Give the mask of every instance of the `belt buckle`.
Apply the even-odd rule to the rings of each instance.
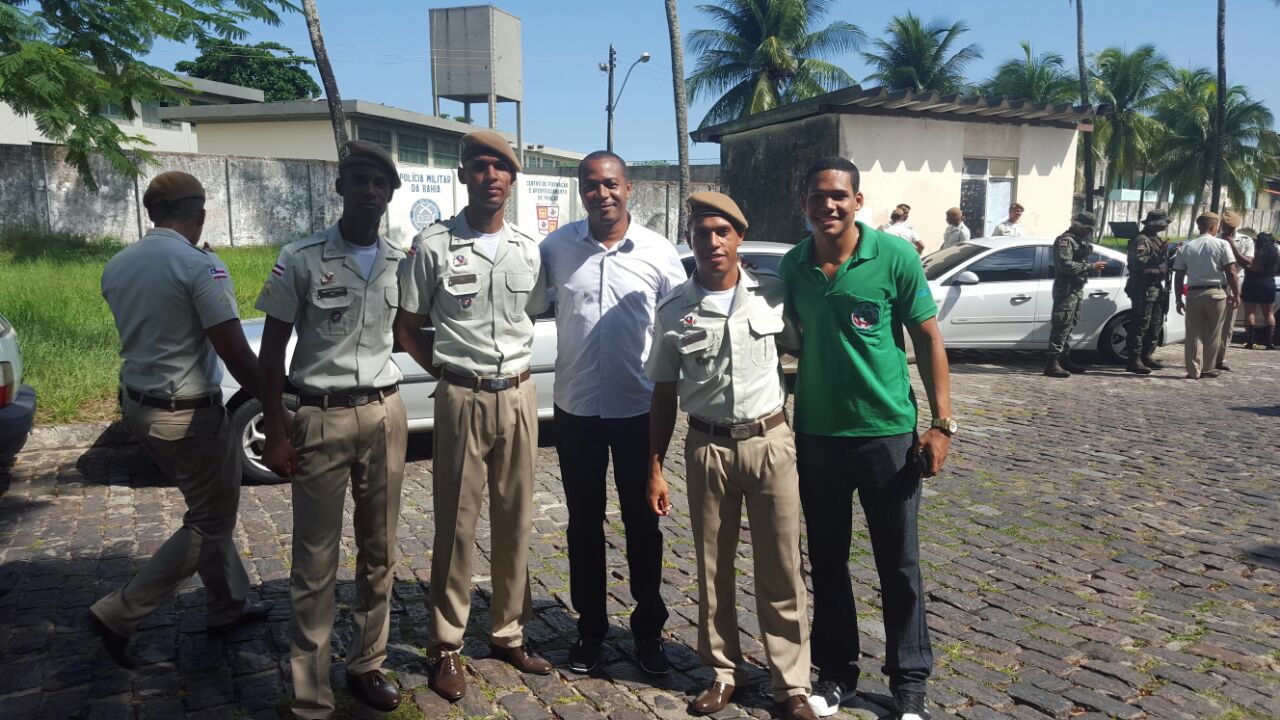
[[[510,387],[512,383],[511,377],[501,377],[499,378],[494,378],[490,380],[490,388],[494,391],[501,391]]]
[[[736,441],[740,441],[748,439],[754,436],[756,428],[754,425],[735,425],[728,428],[730,438]]]
[[[354,393],[348,395],[348,405],[351,407],[358,407],[370,403],[370,394],[366,392]]]

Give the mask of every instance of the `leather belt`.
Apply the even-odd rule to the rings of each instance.
[[[324,409],[337,408],[350,409],[381,400],[398,392],[398,385],[392,385],[381,388],[361,389],[325,394],[311,394],[297,393],[298,402],[299,406],[316,406]]]
[[[482,377],[465,375],[443,368],[442,377],[451,384],[464,388],[489,392],[499,392],[511,388],[516,388],[522,383],[527,382],[531,377],[531,371],[527,369],[516,375],[492,377]]]
[[[1223,289],[1223,285],[1192,285],[1188,286],[1188,290],[1215,289]]]
[[[763,435],[770,430],[786,422],[786,416],[784,411],[780,410],[773,414],[750,422],[737,424],[724,424],[712,423],[692,415],[688,419],[688,424],[690,428],[715,437],[726,437],[736,441],[744,440]]]
[[[222,404],[222,395],[220,391],[207,396],[191,398],[162,398],[151,396],[126,386],[124,391],[128,397],[141,405],[171,411],[197,409]]]

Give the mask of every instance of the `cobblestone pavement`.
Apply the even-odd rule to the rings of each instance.
[[[1275,447],[1280,423],[1280,353],[1235,350],[1231,372],[1216,380],[1186,381],[1178,367],[1141,379],[1112,368],[1061,382],[1039,376],[1039,357],[995,354],[957,355],[953,369],[954,408],[963,425],[946,473],[927,483],[922,513],[923,553],[937,668],[929,689],[937,718],[1280,718],[1280,474]],[[111,664],[85,625],[86,606],[126,578],[175,529],[182,501],[135,445],[86,448],[73,428],[62,441],[38,443],[17,459],[0,502],[0,718],[275,718],[287,705],[287,585],[291,517],[288,485],[245,487],[237,538],[257,592],[278,602],[269,621],[222,639],[206,634],[199,584],[186,588],[171,608],[153,616],[135,640],[141,669],[128,673]],[[663,523],[668,550],[663,593],[671,607],[669,652],[678,672],[652,681],[635,664],[625,620],[629,605],[618,513],[610,515],[613,631],[601,670],[592,676],[525,677],[486,656],[487,522],[479,533],[472,621],[467,648],[470,693],[452,708],[430,691],[422,658],[428,615],[424,602],[432,537],[429,440],[413,440],[404,500],[389,666],[408,693],[397,718],[481,716],[575,720],[686,717],[686,701],[711,679],[696,657],[694,557],[679,467],[670,466],[676,514]],[[536,618],[528,628],[529,642],[549,658],[564,665],[574,626],[569,608],[564,509],[554,449],[544,446],[539,455],[532,562]],[[851,552],[866,657],[859,699],[843,711],[858,718],[887,716],[888,690],[879,671],[884,649],[876,579],[865,533],[860,531]],[[738,564],[743,646],[756,663],[762,663],[745,531]],[[354,557],[348,540],[340,573],[340,614],[333,647],[339,658],[348,641]],[[717,719],[769,716],[767,697],[758,691],[742,693]],[[375,716],[340,691],[341,717]],[[1180,365],[1180,345],[1157,356]]]

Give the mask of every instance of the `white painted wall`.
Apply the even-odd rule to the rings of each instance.
[[[131,121],[117,119],[117,123],[126,133],[143,136],[153,144],[145,148],[152,151],[195,153],[199,151],[197,134],[193,132],[190,123],[181,123],[180,128],[170,129],[146,126],[140,116]],[[0,103],[0,144],[27,145],[34,143],[53,143],[50,139],[40,132],[33,117],[17,115],[7,103]]]
[[[207,154],[232,155],[286,159],[309,159],[334,161],[338,159],[331,124],[327,118],[323,120],[301,120],[258,122],[204,123],[199,125],[200,151]]]
[[[1053,237],[1069,228],[1073,202],[1078,133],[1072,130],[1042,127],[1022,126],[1019,150],[1018,178],[1015,199],[1024,205],[1025,210],[1022,221],[1031,235]]]

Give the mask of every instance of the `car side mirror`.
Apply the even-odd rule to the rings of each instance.
[[[964,271],[959,273],[953,278],[952,283],[956,285],[975,285],[979,283],[980,279],[977,274],[971,271]]]

